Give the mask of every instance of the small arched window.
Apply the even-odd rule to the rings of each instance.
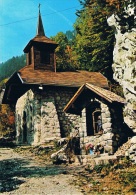
[[[93,123],[94,134],[100,133],[100,132],[102,129],[102,125],[101,114],[101,110],[99,109],[97,109],[92,113]]]
[[[86,124],[87,132],[87,136],[90,136],[100,133],[99,128],[100,130],[100,124],[102,128],[102,126],[101,122],[103,122],[99,119],[101,119],[101,114],[100,103],[96,101],[95,101],[91,103],[86,107]],[[99,124],[99,127],[98,126]]]

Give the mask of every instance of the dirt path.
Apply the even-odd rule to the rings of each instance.
[[[0,194],[9,195],[15,194],[22,195],[57,195],[81,195],[84,193],[81,193],[79,189],[74,185],[75,177],[73,174],[77,171],[77,167],[71,166],[58,166],[50,164],[47,164],[47,163],[43,161],[39,161],[33,156],[29,156],[29,154],[25,156],[17,153],[12,149],[10,148],[0,148]]]

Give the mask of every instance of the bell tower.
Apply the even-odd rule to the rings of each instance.
[[[45,34],[40,11],[40,3],[39,5],[39,10],[37,27],[36,36],[32,39],[29,42],[24,49],[24,53],[26,53],[27,60],[27,65],[32,65],[34,69],[35,70],[39,70],[56,72],[56,63],[55,54],[55,50],[58,45],[58,44],[53,41],[46,36]]]

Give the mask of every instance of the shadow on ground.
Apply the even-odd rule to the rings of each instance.
[[[26,160],[22,159],[14,158],[16,159],[9,159],[0,161],[0,192],[8,192],[16,189],[20,187],[18,186],[25,182],[25,179],[23,178],[38,177],[45,177],[49,175],[67,174],[66,168],[63,166],[50,165],[42,167],[36,166],[31,166],[30,162]]]

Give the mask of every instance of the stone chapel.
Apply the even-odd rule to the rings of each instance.
[[[127,137],[123,131],[123,114],[122,110],[125,102],[124,99],[109,91],[108,81],[101,73],[97,72],[81,71],[79,70],[71,72],[56,72],[55,50],[58,44],[48,38],[45,34],[40,11],[39,10],[36,36],[30,40],[24,49],[24,53],[26,53],[26,66],[13,74],[6,83],[6,87],[3,99],[3,103],[8,104],[16,104],[16,144],[22,144],[37,145],[45,143],[49,141],[71,136],[77,131],[80,138],[80,145],[81,151],[85,143],[91,142],[93,144],[101,143],[105,147],[105,151],[109,151],[114,152]],[[101,117],[103,133],[99,133],[97,130],[97,123],[98,117]]]

